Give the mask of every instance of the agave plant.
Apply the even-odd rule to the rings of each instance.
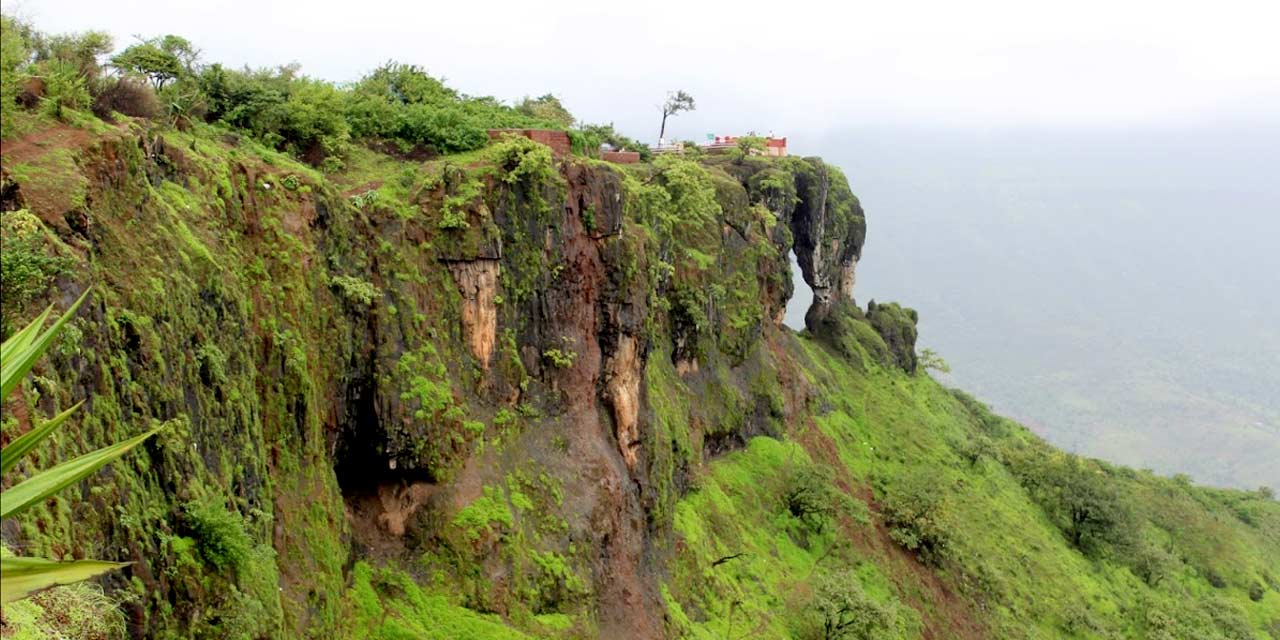
[[[81,480],[138,445],[158,430],[153,430],[111,446],[96,450],[38,473],[0,493],[0,519],[7,519],[43,501],[57,492]],[[6,603],[23,598],[41,589],[82,581],[129,564],[94,560],[60,562],[42,558],[0,556],[0,601]],[[53,310],[51,306],[29,324],[0,345],[0,403],[8,398],[88,295],[87,291],[46,330],[40,332]],[[13,440],[0,451],[0,474],[7,475],[18,462],[63,423],[79,407],[79,403]]]

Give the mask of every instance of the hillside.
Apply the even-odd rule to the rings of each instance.
[[[238,121],[233,107],[199,117],[96,115],[82,109],[11,109],[0,158],[6,334],[51,302],[62,309],[91,286],[88,301],[3,412],[4,443],[77,402],[86,403],[49,445],[3,480],[5,486],[53,462],[164,425],[143,447],[0,528],[7,553],[132,562],[95,583],[55,589],[3,608],[5,639],[80,633],[94,620],[104,637],[197,638],[1280,638],[1280,505],[1269,492],[1213,489],[1066,454],[923,372],[915,352],[917,313],[893,302],[857,307],[852,296],[868,218],[841,171],[818,158],[688,154],[620,166],[594,158],[599,142],[574,129],[572,152],[560,154],[518,135],[471,136],[479,126],[531,126],[516,110],[452,92],[418,70],[389,67],[369,81],[431,89],[402,104],[292,76],[284,80],[288,118]],[[815,298],[800,334],[781,324],[792,285],[788,255],[793,251]],[[300,126],[317,93],[343,107],[336,130]],[[355,116],[387,107],[373,122],[406,125],[358,130]],[[435,127],[418,137],[417,115]]]

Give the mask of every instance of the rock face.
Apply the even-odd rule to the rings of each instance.
[[[847,181],[835,170],[818,162],[810,171],[797,173],[797,191],[799,199],[791,224],[795,242],[795,252],[805,280],[813,290],[813,303],[806,315],[806,324],[812,326],[814,319],[827,315],[838,300],[852,300],[855,270],[865,238],[865,221],[860,204],[850,191]]]
[[[619,340],[617,349],[608,362],[607,366],[605,395],[612,409],[616,438],[620,452],[629,469],[634,471],[638,460],[637,448],[642,444],[639,433],[640,389],[642,374],[642,360],[638,352],[637,339],[632,336],[622,336]]]
[[[463,300],[460,312],[461,331],[472,354],[483,368],[488,368],[496,342],[497,314],[496,298],[500,273],[500,261],[479,259],[471,261],[447,263]]]
[[[781,369],[770,354],[792,286],[787,256],[793,249],[816,298],[808,315],[820,320],[851,301],[853,275],[866,230],[861,209],[841,174],[817,159],[668,160],[622,168],[552,155],[524,138],[499,141],[476,166],[403,164],[395,190],[327,178],[226,145],[124,129],[98,139],[67,137],[67,149],[6,144],[3,204],[28,207],[79,266],[58,284],[64,301],[95,282],[95,298],[78,323],[78,345],[58,352],[43,373],[38,403],[28,408],[46,416],[85,397],[83,446],[104,444],[159,420],[173,424],[174,439],[158,439],[145,464],[113,466],[116,482],[77,508],[75,530],[37,512],[48,540],[73,542],[89,554],[136,563],[111,588],[136,577],[156,599],[132,601],[135,635],[208,635],[210,620],[240,614],[250,637],[334,636],[344,605],[345,570],[355,559],[415,565],[443,582],[470,609],[521,619],[562,612],[582,621],[584,634],[645,639],[663,637],[668,622],[659,584],[671,552],[672,511],[699,464],[742,445],[751,435],[779,433],[809,400],[801,375]],[[239,572],[206,572],[187,582],[169,577],[191,560],[173,549],[174,538],[199,536],[193,508],[215,503],[263,559]],[[18,160],[42,168],[44,179],[21,181],[8,169]],[[683,407],[675,387],[713,400]],[[236,609],[244,598],[267,603],[250,614]],[[5,529],[6,540],[21,543],[21,531]],[[898,351],[911,342],[888,335]]]

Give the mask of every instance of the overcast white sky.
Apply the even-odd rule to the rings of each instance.
[[[209,61],[260,66],[297,61],[309,75],[340,81],[352,80],[388,58],[420,64],[465,92],[508,99],[554,91],[584,121],[613,121],[637,137],[655,137],[657,104],[667,89],[685,88],[698,99],[698,111],[671,122],[676,136],[694,138],[709,132],[773,131],[811,136],[829,128],[904,123],[925,126],[1185,126],[1199,124],[1276,122],[1280,111],[1280,3],[1276,0],[1220,0],[1213,2],[1086,0],[1050,3],[1006,0],[928,2],[697,1],[619,4],[590,0],[557,3],[470,1],[449,2],[204,0],[24,0],[4,5],[46,31],[107,30],[124,46],[135,35],[178,33],[197,43]]]

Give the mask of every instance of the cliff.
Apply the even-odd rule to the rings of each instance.
[[[102,583],[135,637],[258,638],[293,637],[809,637],[854,602],[867,637],[1255,637],[1280,625],[1280,509],[1266,496],[1203,489],[1054,452],[1021,428],[917,371],[915,312],[890,303],[859,309],[853,300],[855,270],[867,234],[864,213],[841,172],[815,158],[669,158],[624,167],[552,151],[521,137],[506,137],[477,151],[414,161],[355,146],[342,169],[323,173],[251,141],[202,124],[186,132],[128,121],[88,129],[56,124],[3,144],[4,234],[67,264],[20,314],[28,318],[46,300],[64,304],[92,285],[91,300],[5,415],[5,439],[82,399],[80,415],[34,467],[166,423],[145,448],[3,529],[6,547],[55,556],[93,556],[134,562]],[[1097,477],[1108,500],[1122,493],[1123,526],[1076,522],[1052,488]],[[779,324],[792,290],[791,252],[815,295],[804,335]]]

